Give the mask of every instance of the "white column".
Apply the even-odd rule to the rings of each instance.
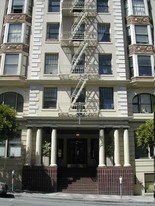
[[[120,155],[119,140],[119,131],[120,130],[116,129],[114,131],[114,162],[115,166],[121,166],[120,163]]]
[[[51,135],[51,161],[50,166],[57,166],[56,162],[57,158],[57,133],[56,129],[53,129]]]
[[[124,132],[124,137],[123,135],[124,141],[124,165],[125,167],[130,166],[130,161],[129,146],[129,138],[128,129],[125,129]]]
[[[33,129],[29,128],[28,127],[27,132],[26,147],[26,160],[25,164],[27,165],[31,165],[31,157],[32,143],[32,130]]]
[[[41,164],[41,160],[42,146],[42,129],[40,128],[37,129],[36,138],[36,150],[35,154],[36,162],[35,161],[36,165],[40,166]]]
[[[99,167],[106,166],[105,163],[105,142],[104,131],[102,128],[99,132],[99,166],[98,164]]]

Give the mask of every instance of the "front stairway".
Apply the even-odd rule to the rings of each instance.
[[[96,168],[62,168],[58,169],[58,191],[61,192],[68,193],[87,194],[98,194],[98,186],[96,174]]]

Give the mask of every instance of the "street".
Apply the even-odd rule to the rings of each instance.
[[[80,203],[80,206],[101,206],[99,205],[108,206],[132,206],[130,205],[139,206],[154,206],[154,203],[148,202],[125,202],[125,200],[115,201],[117,202],[111,201],[97,201],[79,200],[60,200],[48,198],[44,198],[22,197],[15,197],[12,195],[13,196],[0,197],[0,206],[44,206],[79,206]]]

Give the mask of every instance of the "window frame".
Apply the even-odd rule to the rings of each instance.
[[[101,42],[110,42],[111,41],[110,36],[110,24],[108,23],[98,23],[98,41]]]
[[[138,70],[139,76],[152,76],[152,65],[151,56],[143,55],[137,55],[138,66]]]
[[[43,109],[56,109],[57,107],[57,87],[44,87],[43,92]],[[48,91],[50,91],[50,94],[48,94]]]
[[[21,43],[22,41],[21,42],[22,32],[22,23],[17,23],[13,24],[9,24],[8,34],[7,41],[9,43]],[[18,25],[20,29],[17,29]]]
[[[5,55],[4,70],[4,75],[18,75],[19,59],[19,54],[15,53],[14,54],[12,53],[8,53]],[[12,62],[12,59],[14,59],[14,62]],[[15,72],[11,72],[14,70],[15,70]],[[14,58],[15,57],[17,58]],[[6,71],[7,70],[9,71]]]
[[[148,26],[146,25],[135,25],[135,34],[136,44],[149,44],[148,28]],[[143,41],[140,39],[145,39]],[[141,28],[145,28],[145,32],[144,29]],[[139,28],[139,32],[138,29],[137,28]]]
[[[104,0],[106,1],[101,0],[97,0],[97,12],[100,13],[109,13],[109,0]]]
[[[132,109],[133,113],[152,113],[153,111],[153,106],[155,103],[155,96],[151,94],[147,93],[142,93],[135,95],[132,100]],[[142,101],[142,97],[144,94],[145,96],[148,95],[148,102],[144,101],[143,103]]]
[[[23,96],[21,94],[14,92],[4,92],[6,93],[1,93],[0,96],[0,103],[3,103],[9,105],[9,106],[14,108],[17,112],[23,112],[24,100]],[[13,96],[7,97],[8,94],[8,96],[10,95],[14,95],[14,100],[16,101],[9,103],[7,101],[7,99],[12,100],[13,100]]]
[[[132,0],[133,14],[133,15],[142,16],[146,15],[145,4],[144,5],[144,0],[136,0]],[[142,2],[143,1],[143,4],[136,5],[135,2],[137,1]]]
[[[59,23],[47,23],[47,27],[46,40],[58,40],[59,38]],[[54,28],[55,25],[56,28]],[[53,25],[53,29],[52,27]]]
[[[57,53],[45,53],[45,61],[44,70],[44,74],[58,74],[58,64],[59,54]]]
[[[12,2],[11,13],[23,13],[25,4],[25,0],[13,0]],[[22,4],[18,4],[18,3],[15,4],[14,2],[22,2]]]
[[[48,12],[60,12],[60,0],[48,0]],[[55,5],[54,6],[54,4],[55,4]]]
[[[112,73],[112,54],[99,54],[99,74],[102,75],[111,75]]]
[[[102,111],[102,109],[106,110],[107,109],[109,110],[114,109],[114,91],[112,87],[99,87],[99,107]],[[107,94],[108,98],[106,98],[106,96]],[[109,101],[109,103],[105,103],[108,101]],[[109,89],[110,93],[108,91]]]
[[[22,155],[22,151],[21,136],[21,130],[19,130],[17,136],[17,137],[9,139],[4,140],[0,140],[0,145],[4,144],[3,145],[3,154],[2,156],[0,152],[0,158],[20,158]],[[18,149],[18,155],[17,153],[13,155],[10,154],[10,152],[11,148],[16,147],[14,146],[18,147],[19,151]],[[15,142],[14,141],[16,140],[19,139],[19,141]],[[15,149],[14,151],[16,152]]]

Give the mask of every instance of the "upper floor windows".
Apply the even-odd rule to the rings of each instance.
[[[97,0],[97,12],[101,12],[106,13],[109,11],[109,7],[108,4],[109,0],[103,0],[105,1],[101,0]]]
[[[43,73],[48,74],[57,74],[58,72],[58,54],[56,53],[46,53],[45,56],[45,72]]]
[[[26,76],[27,68],[27,56],[20,54],[6,54],[5,57],[4,69],[3,74],[6,75],[19,75]]]
[[[133,14],[136,15],[145,15],[145,9],[144,0],[132,0],[133,8]]]
[[[98,41],[101,42],[110,42],[110,24],[99,23],[98,26]]]
[[[78,40],[79,41],[84,39],[85,25],[86,24],[81,24],[76,32],[73,37],[73,40]],[[72,32],[74,33],[73,30]]]
[[[59,23],[48,23],[47,26],[47,39],[53,40],[57,40],[59,36]]]
[[[130,74],[131,77],[142,76],[152,76],[153,72],[153,58],[152,56],[140,55],[134,55],[130,57],[129,58]]]
[[[59,12],[60,10],[60,0],[48,0],[48,12]]]
[[[139,94],[134,97],[132,101],[133,111],[133,113],[152,113],[153,111],[153,106],[155,103],[155,96],[151,94],[142,93],[144,94]]]
[[[14,108],[14,110],[15,108],[17,112],[23,112],[23,105],[24,101],[22,96],[20,94],[13,92],[7,92],[0,95],[0,103],[3,103],[9,105],[9,106]]]
[[[139,55],[138,58],[138,64],[139,72],[139,76],[152,76],[152,71],[151,60],[150,56]]]
[[[85,54],[83,54],[83,56],[82,54],[80,58],[76,64],[76,66],[74,68],[72,72],[75,73],[84,73],[85,65]],[[73,55],[73,59],[72,63],[74,66],[74,62],[75,64],[76,58],[75,60]]]
[[[113,101],[113,88],[107,87],[108,88],[104,87],[100,87],[99,90],[99,97],[100,109],[113,109],[114,102]]]
[[[5,58],[4,73],[6,75],[17,75],[18,68],[19,54],[6,54]]]
[[[111,66],[112,55],[110,54],[103,54],[99,55],[99,74],[112,74],[112,64]]]
[[[56,108],[57,98],[57,88],[53,87],[48,87],[44,88],[43,103],[43,108],[48,109],[54,109]]]
[[[13,0],[12,5],[12,13],[23,13],[25,0]]]
[[[148,44],[149,42],[148,36],[148,32],[147,25],[135,25],[135,29],[136,41],[137,44]]]
[[[22,28],[22,24],[10,24],[9,27],[8,37],[8,41],[6,42],[17,43],[21,42],[21,38]]]

